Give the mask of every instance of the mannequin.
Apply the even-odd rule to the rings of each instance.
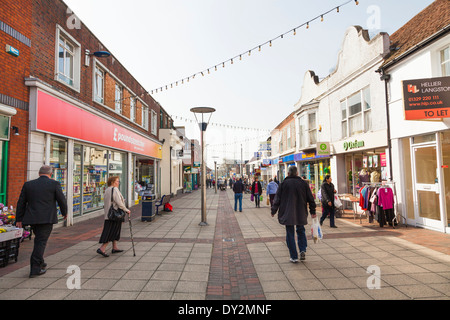
[[[359,177],[361,182],[369,182],[370,180],[369,174],[367,173],[366,169],[362,169],[359,173]]]

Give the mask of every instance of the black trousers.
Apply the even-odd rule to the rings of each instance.
[[[46,248],[47,242],[49,238],[53,228],[53,224],[37,224],[35,225],[31,225],[32,230],[35,236],[33,252],[32,252],[30,260],[30,274],[35,274],[39,272],[42,268],[42,264],[44,263],[44,253]]]

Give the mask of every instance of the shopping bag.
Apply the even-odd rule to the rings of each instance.
[[[318,218],[314,218],[312,219],[312,223],[311,232],[312,238],[314,242],[315,243],[319,242],[323,237],[322,231]]]
[[[337,195],[333,196],[335,197],[334,201],[334,205],[337,209],[338,208],[342,207],[342,203]]]
[[[251,199],[250,197],[251,201],[254,201],[254,196],[255,195],[251,194]]]
[[[170,203],[166,203],[164,206],[164,211],[168,212],[172,212],[173,211],[173,207]]]
[[[270,205],[270,200],[268,196],[266,200],[266,205]]]
[[[263,199],[263,195],[260,195],[260,200],[262,203]]]

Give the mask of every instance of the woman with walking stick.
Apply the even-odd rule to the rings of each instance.
[[[113,176],[108,179],[107,183],[108,187],[105,191],[104,198],[104,207],[105,217],[103,230],[99,241],[102,245],[96,252],[106,257],[110,256],[105,252],[108,243],[111,242],[113,243],[112,254],[122,252],[124,250],[120,250],[117,246],[117,242],[119,241],[121,231],[122,221],[113,221],[108,219],[108,211],[112,204],[115,209],[119,208],[126,212],[129,216],[131,211],[126,208],[123,197],[119,190],[120,181],[118,176]]]

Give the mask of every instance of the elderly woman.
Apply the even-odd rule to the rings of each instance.
[[[99,242],[103,245],[96,252],[106,257],[110,256],[104,252],[109,242],[113,243],[112,253],[118,253],[124,251],[117,248],[117,243],[120,238],[121,229],[122,221],[112,221],[108,219],[108,212],[110,208],[111,204],[111,197],[112,199],[112,204],[116,210],[119,208],[126,212],[129,216],[130,210],[126,208],[123,197],[119,190],[120,181],[118,176],[113,176],[108,179],[107,183],[108,187],[105,191],[104,198],[104,206],[105,218],[103,230]]]

